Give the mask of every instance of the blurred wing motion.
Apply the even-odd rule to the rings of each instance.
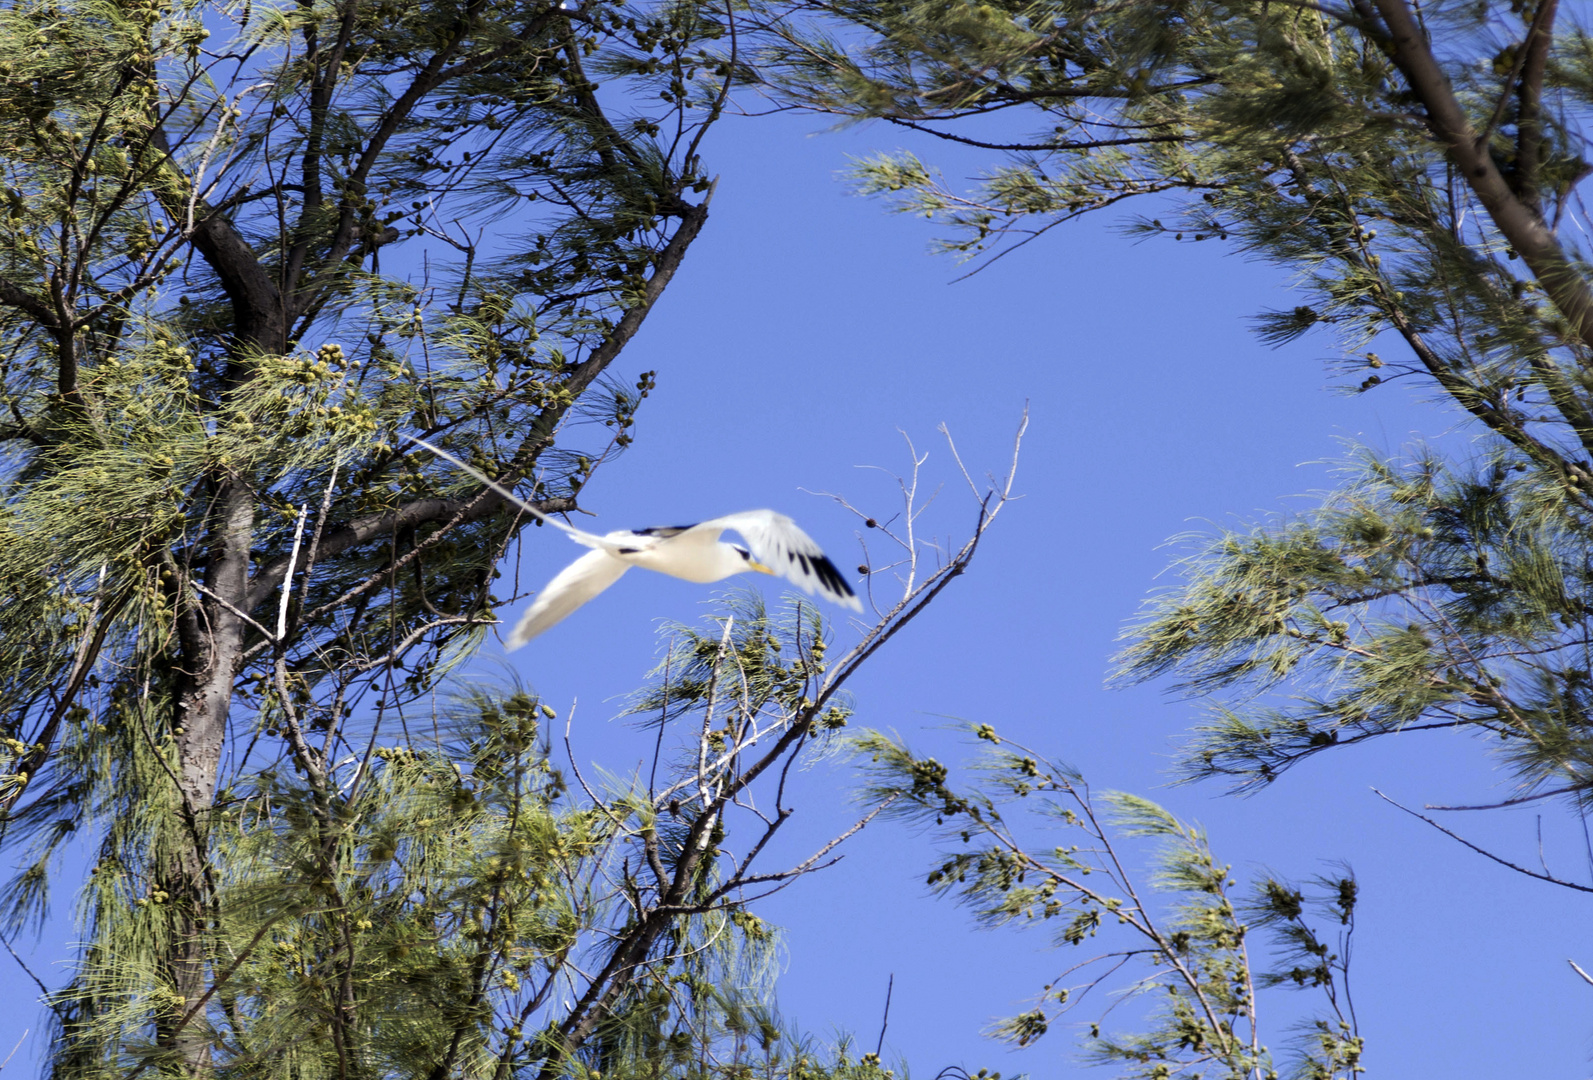
[[[771,510],[755,510],[724,516],[695,526],[692,531],[733,529],[744,538],[753,558],[771,571],[793,583],[809,595],[817,594],[839,605],[861,613],[863,605],[852,588],[814,540],[810,537],[789,517]]]
[[[516,625],[506,641],[506,648],[511,650],[518,648],[560,621],[617,581],[631,566],[602,548],[587,553],[565,568],[546,585]]]

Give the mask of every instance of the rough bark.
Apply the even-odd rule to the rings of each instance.
[[[168,825],[167,841],[170,846],[165,884],[171,916],[169,974],[181,1004],[168,1011],[165,1043],[180,1058],[185,1075],[200,1077],[210,1072],[211,1056],[206,1028],[199,1016],[208,987],[208,814],[213,805],[237,666],[243,647],[245,621],[239,613],[246,601],[250,551],[256,505],[253,493],[240,477],[224,479],[215,500],[215,518],[207,548],[206,589],[210,595],[184,620],[174,714],[181,819]]]
[[[180,780],[186,810],[200,815],[211,806],[232,692],[232,682],[243,639],[245,623],[240,613],[246,604],[255,502],[252,491],[240,478],[226,480],[217,500],[216,522],[210,539],[205,580],[206,590],[239,611],[212,600],[202,606],[202,624],[198,638],[184,649],[183,685],[176,697],[177,742],[181,769]]]
[[[1553,232],[1533,206],[1518,198],[1468,119],[1416,19],[1404,0],[1356,0],[1356,7],[1373,26],[1378,15],[1388,32],[1384,43],[1389,56],[1423,106],[1425,122],[1436,140],[1440,143],[1499,232],[1524,261],[1568,323],[1568,331],[1586,345],[1593,346],[1593,290],[1568,259]]]

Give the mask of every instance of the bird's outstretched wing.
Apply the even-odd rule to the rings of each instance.
[[[694,526],[692,530],[734,530],[744,538],[753,558],[811,595],[815,592],[836,604],[858,611],[862,610],[861,601],[839,571],[815,542],[788,517],[771,510],[754,510],[720,517]]]
[[[600,548],[582,555],[548,582],[516,625],[506,641],[506,650],[516,649],[559,622],[618,580],[629,569],[629,565]]]

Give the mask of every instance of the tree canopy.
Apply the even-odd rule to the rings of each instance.
[[[1593,36],[1554,0],[1505,4],[1352,0],[1348,3],[900,3],[866,1],[767,7],[757,79],[779,103],[857,120],[874,119],[996,154],[992,167],[965,192],[911,152],[885,154],[857,163],[856,184],[942,226],[944,251],[989,260],[1085,214],[1128,209],[1127,234],[1154,242],[1215,243],[1290,271],[1302,302],[1256,316],[1264,342],[1331,333],[1346,391],[1372,393],[1397,382],[1426,387],[1465,413],[1487,436],[1475,458],[1453,461],[1428,448],[1403,458],[1366,449],[1346,464],[1344,485],[1312,510],[1213,538],[1192,538],[1183,585],[1153,598],[1121,656],[1124,678],[1167,677],[1214,708],[1182,754],[1186,777],[1222,777],[1241,789],[1271,782],[1304,757],[1378,737],[1417,731],[1460,731],[1488,739],[1517,780],[1511,802],[1556,797],[1583,814],[1593,788],[1588,547],[1593,523],[1593,287],[1584,228],[1585,120],[1593,100]]]
[[[46,899],[51,854],[76,834],[100,846],[86,917],[89,948],[58,1007],[62,1073],[211,1068],[222,1045],[249,1058],[256,1038],[318,1007],[281,990],[289,947],[341,895],[372,827],[384,866],[411,836],[439,758],[372,757],[383,722],[399,722],[491,625],[502,552],[527,519],[451,466],[441,467],[400,437],[418,432],[506,482],[524,480],[544,511],[566,510],[602,460],[628,443],[650,375],[630,387],[604,375],[665,289],[706,219],[709,187],[697,150],[723,91],[704,97],[689,78],[726,23],[689,5],[8,3],[0,13],[0,164],[9,202],[0,224],[0,710],[8,763],[0,785],[5,843],[33,842],[35,861],[8,895],[6,927],[33,918]],[[405,898],[416,890],[487,887],[478,866],[444,860],[391,898],[364,867],[356,910],[291,947],[312,968],[341,949],[322,1015],[347,1076],[359,921],[403,952]],[[487,818],[458,824],[520,851],[527,828],[583,852],[589,822],[553,819],[549,781],[530,765],[477,777]],[[460,1025],[480,1025],[475,1004],[435,1017],[454,1034],[429,1050],[442,1076],[478,1047]],[[520,726],[511,756],[534,748],[533,701],[506,713]],[[477,958],[436,977],[473,979],[478,1000],[490,972]],[[274,900],[280,874],[311,893]]]

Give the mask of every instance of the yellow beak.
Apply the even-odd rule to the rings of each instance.
[[[747,565],[749,569],[766,574],[778,576],[776,571],[768,566],[761,563],[754,559],[747,559]]]

